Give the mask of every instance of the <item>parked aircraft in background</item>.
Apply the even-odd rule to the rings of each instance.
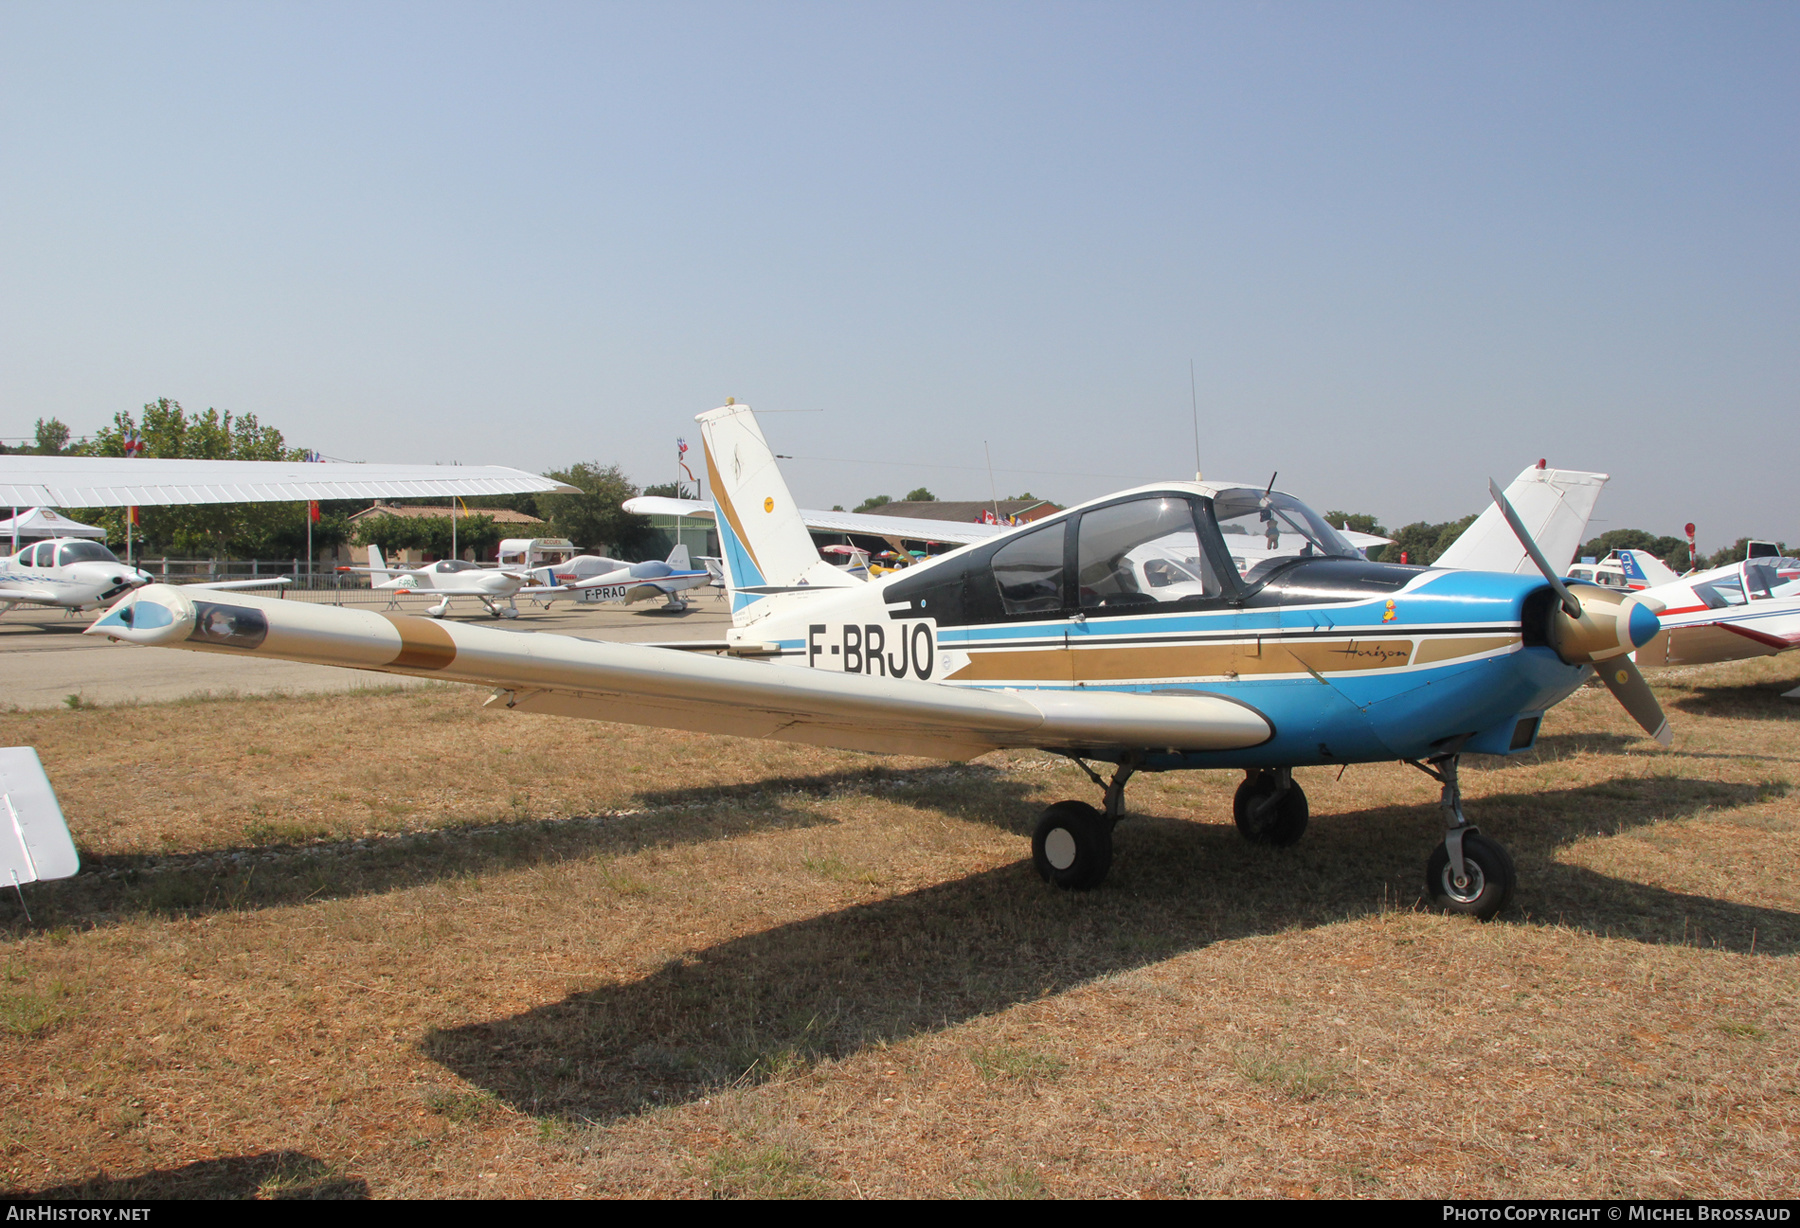
[[[395,608],[402,596],[436,596],[441,600],[425,611],[430,617],[441,618],[448,614],[452,597],[467,596],[478,598],[491,616],[505,618],[519,617],[514,599],[530,578],[525,572],[488,569],[466,560],[446,559],[426,564],[416,569],[392,568],[386,564],[378,546],[370,545],[368,549],[369,566],[365,567],[338,567],[339,571],[369,573],[374,591],[390,593],[389,609]]]
[[[96,541],[74,538],[51,538],[30,545],[11,556],[0,556],[0,614],[19,604],[36,604],[76,611],[108,604],[131,589],[153,582],[153,575],[120,562],[108,547]],[[188,586],[218,591],[276,587],[290,583],[284,576],[259,579],[200,583]]]
[[[1243,770],[1233,815],[1247,839],[1282,846],[1300,839],[1309,811],[1293,767],[1402,759],[1440,781],[1447,833],[1427,863],[1426,887],[1442,907],[1487,918],[1510,898],[1516,874],[1505,848],[1477,832],[1461,809],[1457,770],[1462,752],[1515,754],[1533,747],[1544,711],[1580,686],[1594,668],[1637,721],[1666,744],[1669,727],[1627,654],[1659,630],[1652,608],[1638,597],[1559,579],[1495,486],[1490,492],[1541,574],[1524,576],[1371,563],[1300,500],[1258,484],[1169,481],[1099,499],[873,581],[856,581],[820,557],[748,406],[728,406],[699,416],[735,615],[726,640],[696,645],[725,655],[544,634],[524,635],[361,610],[243,598],[213,602],[158,585],[140,590],[90,627],[89,634],[192,650],[279,657],[490,685],[505,708],[954,760],[1013,746],[1068,755],[1103,789],[1103,806],[1063,801],[1045,811],[1033,836],[1033,862],[1046,879],[1067,888],[1092,888],[1107,876],[1127,783],[1136,772],[1212,768]],[[1262,538],[1265,552],[1241,571],[1227,545],[1241,527]],[[1113,765],[1108,780],[1089,761]]]
[[[715,583],[708,567],[693,568],[686,544],[676,544],[666,561],[625,562],[597,556],[580,556],[534,573],[544,587],[525,591],[528,598],[548,604],[560,597],[587,603],[633,603],[662,597],[666,603],[660,609],[675,612],[686,611],[687,601],[681,593]]]
[[[1691,574],[1642,590],[1641,598],[1662,604],[1660,633],[1638,649],[1636,660],[1643,666],[1702,664],[1770,655],[1800,647],[1800,558],[1760,555],[1738,563]]]
[[[1677,573],[1648,551],[1634,550],[1615,550],[1594,562],[1583,561],[1570,567],[1567,572],[1570,577],[1590,581],[1605,587],[1629,591],[1641,591],[1676,581]]]

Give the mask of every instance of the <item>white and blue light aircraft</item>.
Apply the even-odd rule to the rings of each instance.
[[[524,590],[524,596],[550,605],[558,596],[585,603],[632,603],[660,598],[665,602],[659,609],[676,613],[688,609],[684,592],[714,583],[713,574],[704,566],[694,569],[686,544],[676,544],[667,559],[630,563],[597,556],[579,556],[533,573],[544,587]]]
[[[859,582],[820,558],[749,407],[730,405],[700,416],[735,622],[725,640],[686,647],[602,643],[547,633],[520,635],[396,614],[249,598],[212,602],[157,585],[140,590],[88,629],[121,640],[204,651],[275,657],[493,685],[493,703],[517,710],[959,760],[1004,748],[1036,748],[1074,759],[1102,790],[1102,805],[1060,801],[1041,816],[1031,842],[1037,871],[1062,888],[1094,888],[1108,873],[1127,783],[1137,771],[1242,770],[1233,816],[1247,839],[1282,846],[1300,839],[1309,813],[1294,767],[1402,759],[1440,781],[1447,834],[1427,863],[1427,890],[1443,908],[1489,918],[1511,898],[1516,874],[1506,850],[1470,825],[1459,802],[1458,765],[1462,753],[1516,754],[1532,748],[1545,711],[1580,686],[1595,668],[1639,723],[1667,744],[1667,722],[1627,654],[1658,631],[1655,607],[1638,597],[1559,579],[1495,486],[1496,505],[1540,572],[1535,576],[1370,563],[1306,504],[1269,486],[1215,482],[1161,482],[1090,502],[877,579]]]

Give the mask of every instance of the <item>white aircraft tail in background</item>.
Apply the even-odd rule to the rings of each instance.
[[[371,585],[378,585],[393,577],[394,573],[388,569],[379,546],[371,543],[367,548]]]
[[[1504,493],[1551,566],[1560,574],[1566,573],[1584,539],[1591,514],[1601,490],[1609,478],[1608,474],[1548,469],[1542,461],[1521,473]],[[1489,505],[1433,565],[1444,568],[1530,575],[1538,570],[1495,505]]]
[[[740,626],[759,620],[788,602],[766,600],[772,596],[802,594],[860,583],[822,559],[749,406],[729,404],[699,416],[734,622]]]

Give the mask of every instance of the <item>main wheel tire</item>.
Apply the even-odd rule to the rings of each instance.
[[[1435,905],[1444,911],[1472,916],[1485,921],[1497,915],[1511,899],[1516,883],[1516,871],[1510,855],[1501,844],[1472,831],[1463,837],[1462,852],[1467,875],[1464,884],[1457,884],[1451,866],[1447,847],[1441,844],[1433,851],[1427,865],[1426,887]]]
[[[1274,771],[1254,772],[1240,785],[1234,797],[1234,818],[1241,834],[1252,843],[1280,847],[1291,846],[1300,840],[1308,824],[1309,808],[1303,789],[1294,781],[1285,794],[1275,801],[1278,782]]]
[[[1032,842],[1034,865],[1045,880],[1065,889],[1084,890],[1098,886],[1107,875],[1112,859],[1112,823],[1092,805],[1077,801],[1064,801],[1049,807],[1037,823]]]

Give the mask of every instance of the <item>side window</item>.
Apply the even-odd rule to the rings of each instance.
[[[1224,596],[1224,587],[1197,535],[1192,503],[1177,495],[1150,497],[1085,513],[1079,521],[1077,552],[1078,601],[1081,608],[1110,610],[1212,600]]]
[[[1026,534],[1006,544],[993,555],[992,572],[1004,615],[1058,614],[1063,606],[1063,592],[1065,523],[1059,523]]]
[[[35,552],[35,566],[46,568],[53,566],[54,545],[47,542],[37,545]]]

